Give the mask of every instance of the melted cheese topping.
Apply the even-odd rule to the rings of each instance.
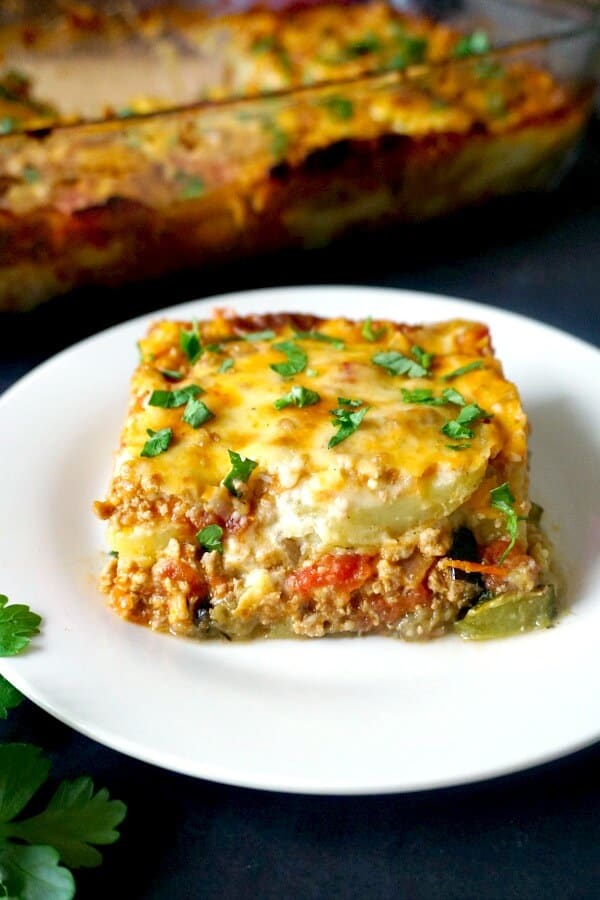
[[[492,355],[487,329],[478,323],[455,321],[417,328],[377,322],[372,327],[386,332],[376,343],[363,338],[362,324],[341,320],[318,321],[313,329],[344,342],[342,350],[322,341],[295,337],[291,324],[274,322],[275,339],[243,340],[234,320],[220,314],[214,321],[199,325],[203,344],[219,344],[218,350],[205,349],[200,359],[191,366],[180,348],[180,334],[192,324],[163,321],[155,324],[140,345],[144,361],[133,377],[131,407],[123,433],[111,493],[116,505],[123,490],[181,498],[189,506],[210,506],[224,489],[221,484],[231,469],[228,449],[258,463],[246,484],[239,485],[242,498],[269,499],[269,527],[277,540],[300,538],[322,549],[378,547],[386,537],[397,537],[411,529],[423,527],[475,500],[491,464],[501,472],[512,466],[524,468],[526,457],[526,422],[515,386],[504,378],[499,362]],[[160,524],[154,516],[150,521],[139,519],[128,526],[114,522],[110,545],[128,556],[150,556],[178,532],[166,516]],[[473,438],[461,441],[448,438],[440,429],[460,413],[460,406],[449,403],[437,406],[405,403],[401,389],[427,388],[438,398],[449,385],[460,393],[466,403],[476,403],[492,417],[471,422]],[[201,399],[215,416],[196,430],[182,420],[184,408],[164,409],[147,404],[153,390],[179,389],[192,384],[202,387]],[[429,376],[419,378],[392,375],[372,360],[376,353],[396,351],[411,359],[415,345],[434,355]],[[331,411],[340,406],[340,398],[359,400],[369,408],[357,430],[335,447],[327,447],[336,430]],[[286,360],[276,345],[281,341],[292,341],[307,354],[306,370],[286,380],[270,367]],[[319,403],[301,408],[276,409],[274,403],[296,384],[319,393]],[[167,451],[150,458],[140,456],[150,429],[155,431],[172,428],[173,439]],[[447,382],[443,376],[474,361],[482,366]],[[166,369],[182,371],[184,379],[171,384],[160,371]],[[220,371],[225,358],[234,362],[226,372]],[[526,490],[526,484],[513,486],[513,490]]]

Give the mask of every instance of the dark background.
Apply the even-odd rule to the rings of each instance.
[[[177,775],[128,758],[75,733],[26,701],[0,725],[0,739],[38,743],[53,757],[53,778],[86,774],[130,806],[119,843],[106,849],[102,868],[78,873],[79,898],[162,900],[190,898],[369,898],[523,900],[542,898],[581,900],[600,898],[600,744],[533,770],[469,786],[413,794],[349,798],[306,797],[233,788]],[[366,284],[419,289],[464,297],[523,313],[600,346],[600,122],[591,127],[575,167],[555,193],[505,201],[409,231],[398,230],[324,250],[295,253],[115,291],[91,290],[53,301],[32,314],[0,316],[0,390],[58,350],[109,325],[167,305],[216,293],[269,286],[318,283]]]

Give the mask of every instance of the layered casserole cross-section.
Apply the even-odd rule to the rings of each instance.
[[[371,320],[326,319],[296,314],[240,316],[220,310],[207,322],[156,321],[139,345],[141,361],[133,377],[129,409],[107,498],[96,504],[96,512],[109,523],[109,556],[101,584],[121,617],[187,636],[224,635],[233,639],[265,636],[390,633],[409,639],[434,637],[453,627],[475,637],[550,624],[555,612],[549,549],[538,526],[539,510],[528,497],[527,424],[516,387],[505,379],[485,325],[462,320],[418,326]]]

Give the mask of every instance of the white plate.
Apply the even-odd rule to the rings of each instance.
[[[419,646],[384,638],[261,642],[242,644],[193,642],[157,634],[117,619],[94,586],[105,535],[90,511],[93,499],[103,497],[126,404],[130,374],[136,362],[136,340],[160,313],[118,326],[65,351],[24,378],[1,399],[0,590],[14,602],[26,603],[43,616],[43,631],[23,656],[1,660],[1,672],[41,707],[79,731],[127,754],[181,772],[238,785],[314,793],[361,793],[412,790],[445,786],[494,776],[545,761],[587,745],[600,737],[600,561],[599,422],[600,352],[574,338],[530,320],[478,304],[404,291],[328,287],[273,289],[168,308],[166,317],[204,317],[213,305],[231,305],[240,311],[306,310],[324,315],[379,316],[418,323],[457,316],[487,321],[508,376],[518,383],[533,427],[533,495],[546,509],[546,519],[568,577],[571,612],[553,629],[495,642],[468,644],[452,636]]]

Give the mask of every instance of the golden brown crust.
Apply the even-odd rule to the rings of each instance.
[[[109,540],[119,557],[110,559],[101,582],[117,612],[126,618],[184,635],[226,634],[234,638],[289,634],[311,637],[340,633],[395,633],[409,640],[440,635],[484,590],[528,592],[551,576],[538,533],[520,521],[509,553],[505,518],[491,503],[491,492],[507,481],[514,495],[514,511],[523,519],[529,512],[527,468],[527,425],[516,390],[504,377],[485,325],[460,320],[426,325],[330,319],[295,313],[244,315],[217,309],[210,320],[194,323],[163,320],[153,323],[140,345],[142,361],[133,378],[129,410],[108,496],[96,505],[96,513],[109,523]],[[213,415],[199,427],[192,427],[184,418],[183,405],[164,405],[174,391],[193,389]],[[367,406],[365,418],[340,444],[333,443],[336,404],[347,411]],[[428,367],[396,377],[377,361],[382,352],[414,360],[424,352]],[[448,438],[447,424],[467,405],[478,408],[470,437]],[[306,354],[299,372],[289,377],[277,371],[284,345]],[[244,479],[228,484],[226,477],[232,463],[231,451],[254,464]],[[147,434],[169,429],[169,444],[157,456],[145,457]],[[476,555],[464,574],[456,534],[467,529]],[[315,393],[307,406],[279,406],[279,399],[294,387]],[[191,359],[184,348],[193,328],[203,352]],[[216,529],[219,547],[205,546],[199,534],[209,525]],[[164,395],[158,407],[152,399],[156,390]]]

